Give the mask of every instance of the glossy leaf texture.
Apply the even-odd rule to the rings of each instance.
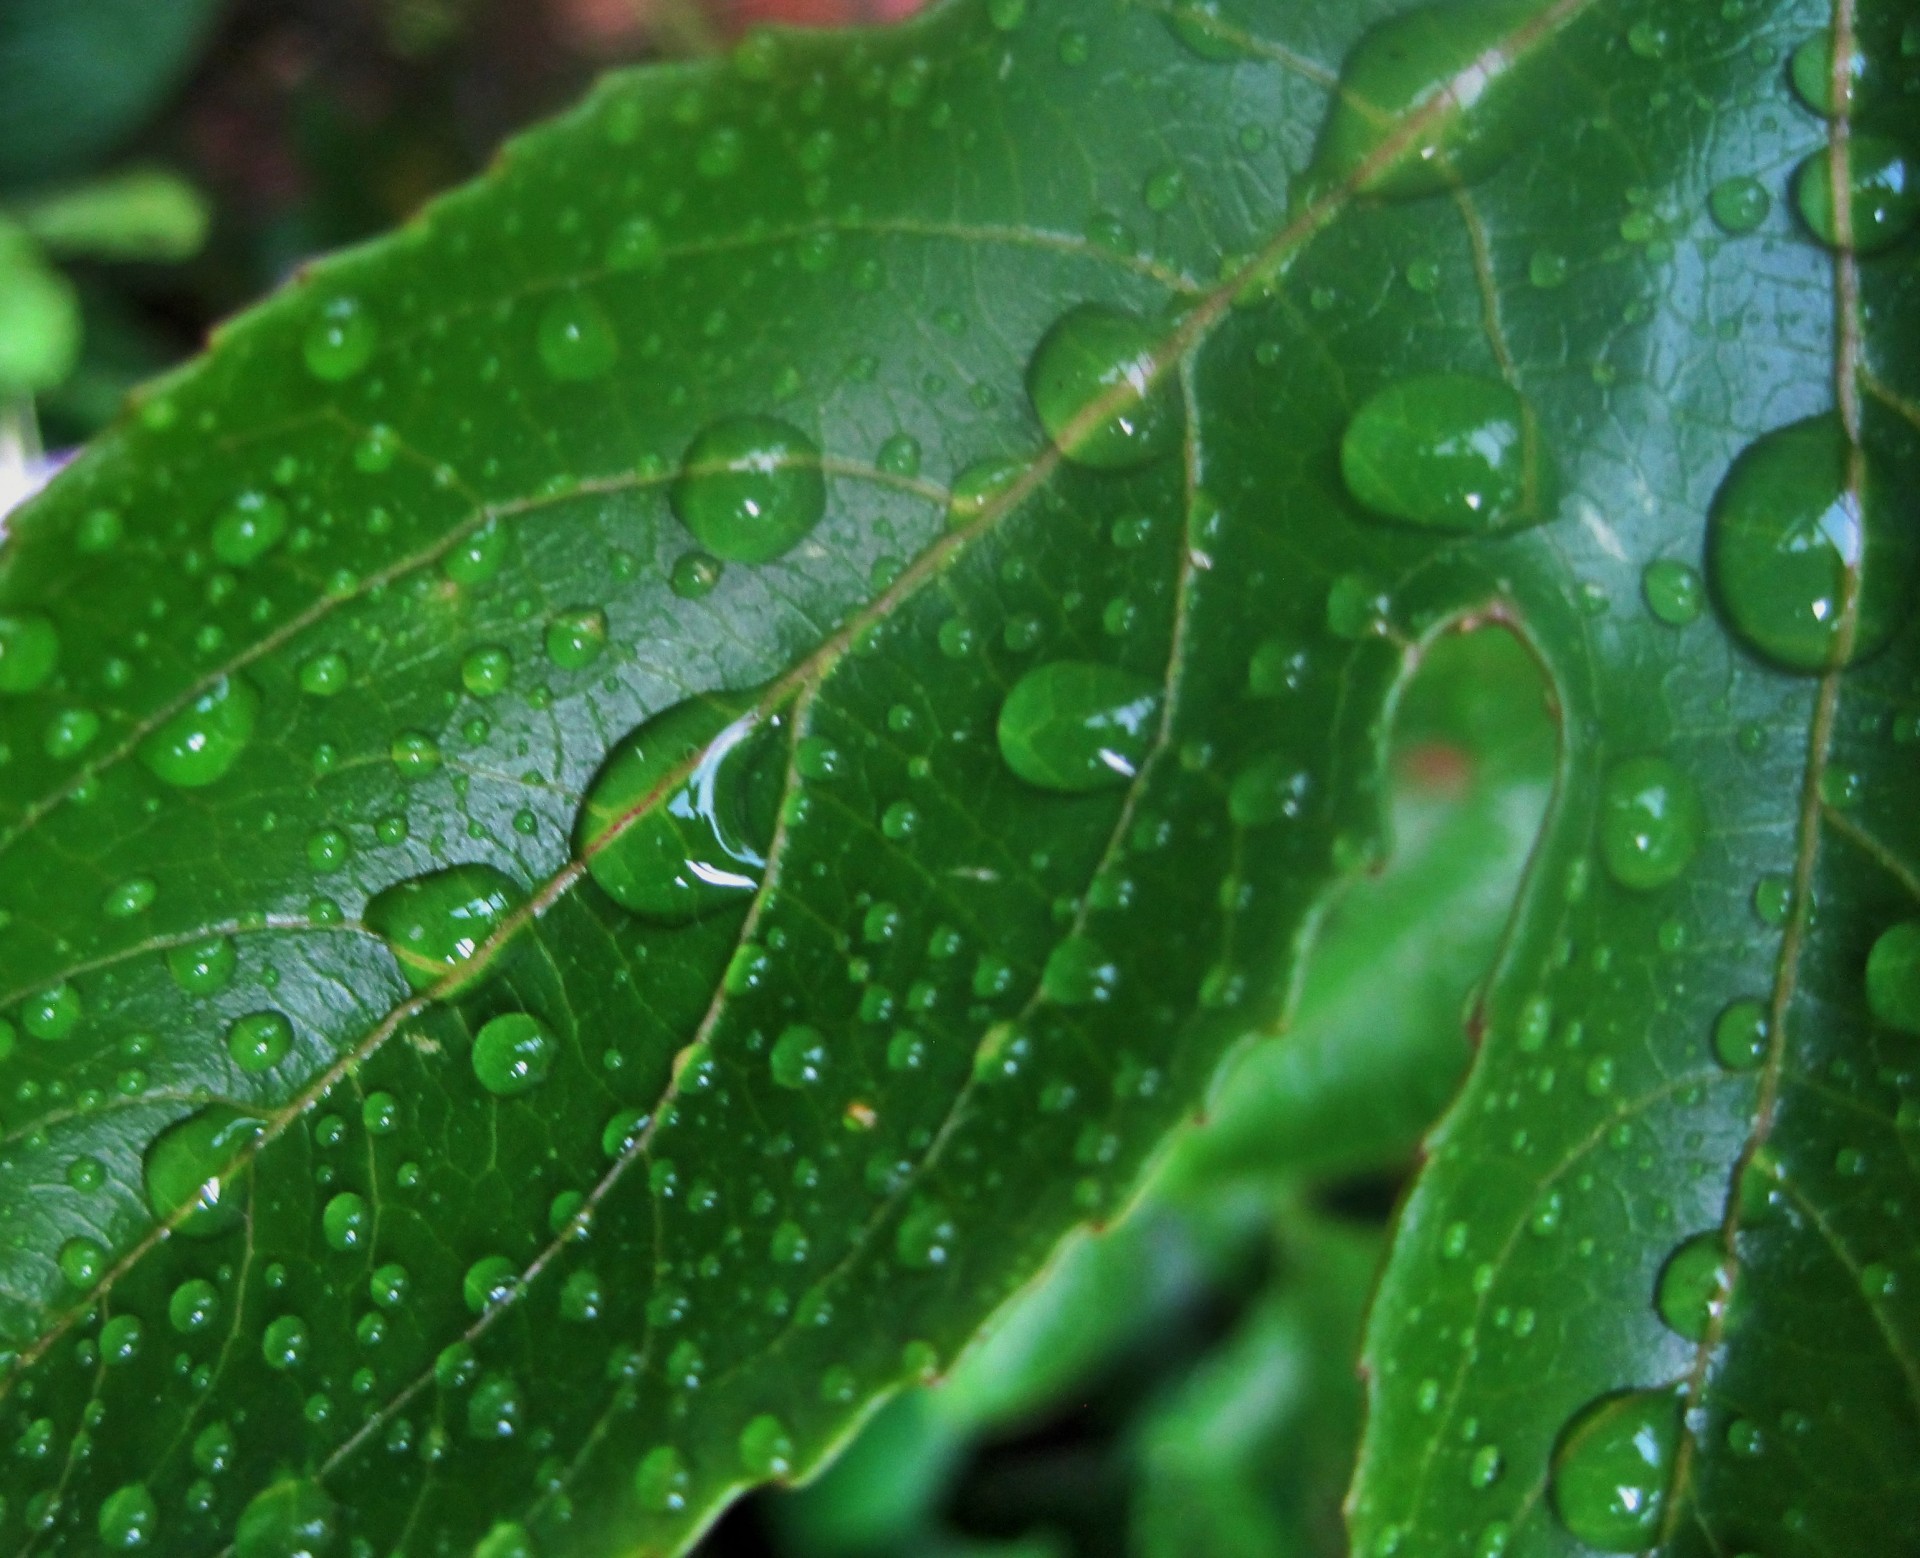
[[[1911,598],[1919,389],[1913,181],[1920,40],[1894,0],[1672,6],[1593,0],[1151,8],[987,0],[866,38],[751,37],[728,61],[622,76],[392,240],[322,265],[240,321],[21,516],[0,560],[0,1010],[7,1024],[0,1272],[7,1551],[559,1555],[677,1552],[739,1487],[807,1474],[891,1390],[942,1368],[1075,1223],[1108,1219],[1238,1040],[1283,1022],[1301,951],[1337,885],[1380,855],[1383,747],[1398,689],[1436,640],[1464,624],[1509,623],[1542,663],[1560,720],[1559,780],[1519,914],[1476,1020],[1481,1054],[1405,1212],[1366,1344],[1373,1399],[1351,1515],[1362,1552],[1847,1551],[1917,1540],[1916,824],[1903,799],[1919,724]]]

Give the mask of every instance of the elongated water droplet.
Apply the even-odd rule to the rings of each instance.
[[[1217,0],[1181,0],[1176,9],[1165,14],[1165,21],[1172,34],[1199,58],[1214,63],[1230,63],[1253,57],[1237,35],[1243,30],[1223,16]]]
[[[1084,661],[1056,661],[1028,672],[1013,688],[1002,705],[996,728],[1000,750],[1009,767],[1025,781],[1050,790],[1078,792],[1123,785],[1133,778],[1150,745],[1160,704],[1160,689],[1146,678],[1114,666]]]
[[[1691,862],[1705,831],[1704,811],[1695,782],[1664,757],[1649,756],[1624,760],[1613,768],[1603,788],[1600,839],[1603,858],[1611,875],[1624,886],[1643,892],[1661,887],[1677,879]]]
[[[1696,1234],[1675,1249],[1661,1270],[1656,1289],[1656,1307],[1663,1321],[1678,1334],[1698,1343],[1706,1339],[1730,1291],[1732,1266],[1727,1254],[1725,1236],[1718,1230]]]
[[[619,356],[619,339],[604,309],[588,294],[566,291],[548,302],[538,324],[538,351],[545,369],[558,381],[577,382],[601,377],[611,370]]]
[[[1297,200],[1303,206],[1350,182],[1362,193],[1398,197],[1420,196],[1480,180],[1506,159],[1518,142],[1518,129],[1527,119],[1527,69],[1502,45],[1540,14],[1537,0],[1470,0],[1420,7],[1375,26],[1357,44],[1343,65],[1338,92]]]
[[[1875,463],[1852,445],[1838,415],[1828,413],[1766,434],[1738,456],[1716,494],[1709,526],[1708,561],[1721,607],[1740,636],[1766,657],[1791,669],[1816,672],[1860,658],[1880,647],[1908,613],[1908,587],[1920,541],[1920,531],[1895,512],[1896,496]],[[1858,472],[1863,490],[1850,485]]]
[[[1852,251],[1867,255],[1886,250],[1905,238],[1920,220],[1920,172],[1896,142],[1876,134],[1855,132],[1849,139],[1847,161],[1849,238]],[[1824,148],[1809,155],[1794,173],[1794,192],[1799,212],[1813,234],[1828,247],[1841,247],[1840,215],[1833,185],[1833,158]]]
[[[1035,350],[1028,369],[1027,390],[1042,425],[1064,455],[1078,464],[1099,469],[1129,469],[1172,451],[1180,439],[1184,418],[1176,389],[1156,358],[1165,334],[1137,315],[1100,304],[1082,304],[1066,312],[1048,331]]]
[[[1022,462],[1010,459],[990,458],[973,462],[960,471],[954,479],[949,502],[948,523],[951,528],[964,528],[979,519],[993,503],[1009,490],[1028,469]]]
[[[183,1213],[176,1226],[180,1233],[195,1238],[212,1237],[237,1225],[242,1213],[243,1189],[234,1180],[233,1169],[265,1128],[266,1121],[224,1104],[211,1104],[162,1131],[147,1150],[142,1168],[146,1197],[155,1218],[164,1223]]]
[[[50,678],[58,662],[60,645],[58,634],[50,620],[36,614],[0,615],[0,695],[20,695],[36,691]]]
[[[139,758],[160,781],[179,788],[203,788],[224,777],[248,746],[255,731],[261,702],[259,692],[244,678],[224,677],[153,731],[140,743]]]
[[[781,776],[764,739],[774,723],[740,711],[752,695],[690,699],[655,716],[617,747],[591,786],[576,824],[576,849],[595,881],[624,908],[669,923],[684,923],[713,908],[740,900],[757,889],[778,804]],[[691,761],[692,771],[663,793],[668,778]]]
[[[409,984],[418,992],[433,989],[450,980],[449,994],[464,990],[485,976],[486,963],[474,963],[481,949],[526,899],[524,892],[498,869],[482,864],[465,864],[405,881],[382,891],[367,906],[364,917],[367,926],[385,939]]]
[[[378,328],[356,299],[338,297],[324,305],[303,341],[303,355],[309,371],[325,382],[341,382],[358,374],[370,361],[378,343]]]
[[[766,416],[742,416],[715,422],[697,436],[687,450],[669,497],[674,512],[705,550],[721,560],[763,564],[790,550],[818,524],[824,514],[826,491],[818,448],[792,424]]]
[[[316,1480],[286,1478],[271,1485],[248,1502],[235,1527],[233,1545],[235,1558],[329,1558],[336,1550],[339,1534],[338,1507]]]
[[[487,1091],[504,1098],[525,1093],[540,1085],[550,1073],[559,1047],[550,1029],[533,1017],[523,1013],[508,1013],[490,1020],[476,1037],[471,1054],[471,1064],[475,1077]]]
[[[1500,531],[1540,522],[1548,513],[1548,473],[1533,414],[1518,393],[1503,383],[1466,375],[1440,374],[1399,381],[1374,394],[1355,414],[1342,439],[1341,462],[1346,485],[1360,503],[1377,514],[1430,528],[1465,533]]]
[[[1920,1036],[1920,921],[1906,921],[1890,927],[1877,938],[1867,959],[1866,992],[1870,1011],[1878,1021],[1901,1033]]]
[[[1561,1432],[1554,1453],[1551,1482],[1554,1507],[1565,1527],[1586,1545],[1607,1553],[1637,1552],[1652,1545],[1658,1533],[1681,1439],[1680,1405],[1672,1390],[1635,1390],[1602,1397],[1577,1413]]]

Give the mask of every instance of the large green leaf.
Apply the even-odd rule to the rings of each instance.
[[[1375,855],[1385,717],[1409,668],[1458,624],[1512,622],[1551,678],[1562,735],[1556,800],[1479,1023],[1482,1057],[1405,1213],[1369,1343],[1374,1399],[1353,1514],[1364,1551],[1894,1550],[1920,1542],[1914,1239],[1915,820],[1898,783],[1915,729],[1911,498],[1920,428],[1911,166],[1917,39],[1895,0],[1675,7],[1601,0],[1482,0],[1426,11],[1350,1],[1191,13],[987,0],[872,38],[752,38],[729,63],[624,77],[395,240],[326,265],[241,322],[20,517],[0,565],[7,762],[0,770],[0,980],[11,1040],[1,1183],[10,1551],[670,1552],[744,1484],[812,1469],[885,1392],[940,1365],[1077,1220],[1106,1218],[1239,1036],[1275,1023],[1329,889]],[[1713,1240],[1738,1271],[1731,1303],[1712,1302]]]

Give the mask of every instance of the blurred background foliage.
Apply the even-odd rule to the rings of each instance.
[[[1393,854],[1329,908],[1287,1033],[1254,1039],[1217,1090],[1206,1117],[1174,1142],[1128,1216],[1074,1239],[944,1380],[887,1405],[813,1487],[749,1500],[709,1536],[705,1553],[814,1558],[1185,1558],[1332,1558],[1346,1550],[1340,1508],[1360,1425],[1357,1341],[1394,1210],[1427,1130],[1465,1071],[1473,989],[1489,970],[1550,791],[1554,740],[1537,669],[1514,638],[1494,629],[1439,642],[1405,693],[1390,752]],[[198,349],[210,325],[276,285],[308,256],[383,231],[482,167],[505,134],[567,103],[610,64],[711,52],[758,23],[887,22],[916,0],[0,0],[0,514],[46,470],[39,452],[78,444],[111,420],[129,388]]]

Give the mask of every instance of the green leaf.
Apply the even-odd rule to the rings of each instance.
[[[1427,14],[1351,0],[1217,13],[984,0],[870,38],[753,37],[728,62],[623,76],[394,239],[326,264],[238,323],[17,519],[0,564],[0,906],[7,1079],[0,1298],[10,1459],[0,1546],[47,1555],[136,1542],[182,1551],[674,1552],[748,1483],[806,1475],[889,1391],[940,1367],[1076,1222],[1107,1219],[1238,1039],[1282,1019],[1302,947],[1338,883],[1379,855],[1386,732],[1396,690],[1434,642],[1465,624],[1511,623],[1549,677],[1561,753],[1553,805],[1478,1027],[1481,1057],[1406,1209],[1368,1343],[1374,1395],[1352,1515],[1360,1551],[1894,1549],[1919,1543],[1912,1055],[1902,949],[1869,957],[1914,910],[1912,541],[1920,376],[1905,147],[1920,145],[1903,9],[1887,0],[1668,8],[1605,0],[1476,0]],[[1785,57],[1819,29],[1868,63],[1835,119],[1789,102]],[[513,1015],[551,1036],[543,1082],[500,1092],[474,1036]],[[1689,1254],[1690,1302],[1654,1302],[1667,1260],[1703,1234],[1738,1268],[1726,1304]],[[740,710],[678,760],[648,751],[679,705]],[[1126,675],[1057,677],[1000,718],[1026,679],[1065,662]]]
[[[13,214],[21,226],[46,249],[55,253],[127,260],[183,260],[197,253],[204,241],[211,215],[206,197],[178,175],[162,169],[129,169],[108,177],[41,194],[16,206]]]

